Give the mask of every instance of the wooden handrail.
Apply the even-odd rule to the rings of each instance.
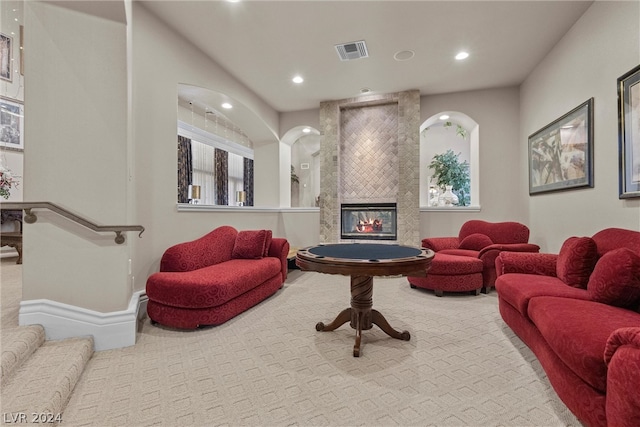
[[[24,222],[31,224],[37,222],[37,216],[31,209],[47,209],[96,232],[116,232],[115,243],[120,244],[125,243],[125,238],[122,232],[131,231],[139,231],[139,238],[146,229],[140,225],[119,225],[105,226],[96,224],[62,207],[50,202],[1,202],[0,207],[3,210],[25,210]]]

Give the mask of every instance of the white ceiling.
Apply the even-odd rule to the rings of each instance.
[[[320,101],[357,97],[366,86],[375,94],[417,89],[424,95],[519,85],[588,8],[593,1],[267,1],[244,1],[235,3],[224,1],[144,1],[145,7],[198,47],[276,110],[284,112],[318,108]],[[339,61],[334,44],[366,40],[370,57],[346,62]],[[415,58],[402,62],[394,60],[394,53],[403,50],[414,50]],[[471,55],[466,61],[456,61],[453,56],[460,50],[467,50]],[[290,81],[296,73],[306,78],[304,84],[296,85]]]

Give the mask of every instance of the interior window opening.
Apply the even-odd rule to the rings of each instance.
[[[253,206],[253,145],[245,133],[222,113],[210,106],[209,98],[213,92],[198,88],[189,87],[188,97],[178,95],[178,121],[177,126],[178,142],[178,163],[177,202],[192,204],[234,206]]]
[[[453,112],[442,112],[426,120],[421,127],[420,134],[420,206],[434,208],[450,208],[475,207],[479,206],[479,156],[478,152],[479,142],[479,127],[477,123],[463,113]]]

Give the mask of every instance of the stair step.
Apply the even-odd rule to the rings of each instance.
[[[45,333],[44,328],[40,325],[29,325],[3,330],[1,336],[2,345],[1,366],[1,380],[3,385],[12,373],[12,372],[28,359],[45,341]]]
[[[72,392],[84,369],[94,352],[93,338],[72,338],[58,341],[47,341],[32,354],[30,358],[22,363],[6,381],[3,380],[1,395],[3,413],[18,414],[48,414],[54,417],[62,413],[67,404]]]

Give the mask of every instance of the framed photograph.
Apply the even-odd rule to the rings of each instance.
[[[0,97],[0,146],[4,148],[23,151],[24,147],[24,108],[23,104],[9,99]]]
[[[593,119],[594,99],[592,98],[528,137],[529,156],[529,195],[548,192],[566,190],[583,187],[593,187]]]
[[[640,65],[618,78],[618,107],[619,129],[619,199],[625,198],[640,197]]]
[[[10,81],[12,81],[12,66],[11,61],[12,53],[13,41],[11,37],[4,34],[0,33],[0,79]]]

